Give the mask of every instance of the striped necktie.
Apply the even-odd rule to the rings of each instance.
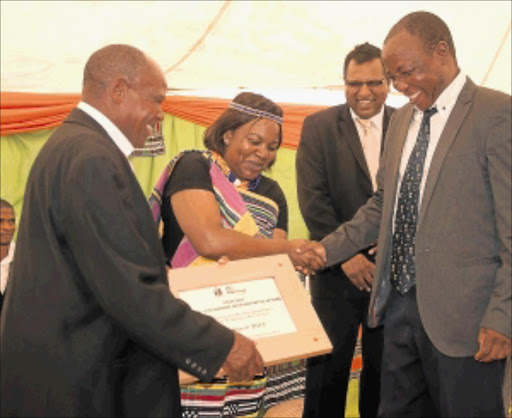
[[[416,278],[415,259],[415,236],[419,211],[418,204],[425,159],[430,137],[430,118],[437,112],[437,108],[430,108],[424,112],[416,142],[408,161],[401,184],[397,204],[395,216],[391,265],[391,275],[390,280],[395,289],[402,295],[406,293],[414,286]]]

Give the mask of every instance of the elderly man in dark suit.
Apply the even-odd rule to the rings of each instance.
[[[299,205],[312,239],[319,240],[334,230],[342,223],[351,219],[356,212],[372,195],[376,183],[375,178],[384,137],[393,109],[384,105],[389,90],[379,48],[367,43],[356,46],[346,57],[344,63],[345,92],[347,103],[323,110],[307,117],[304,122],[296,162]],[[345,412],[346,396],[354,351],[360,325],[362,325],[362,350],[363,366],[360,382],[359,410],[362,417],[376,417],[379,400],[380,376],[380,363],[382,355],[382,327],[375,329],[368,328],[366,320],[371,286],[375,269],[373,256],[369,255],[369,247],[342,263],[338,263],[310,278],[310,285],[313,304],[333,344],[332,354],[308,360],[304,417],[343,417]]]
[[[458,67],[454,45],[449,29],[439,17],[427,12],[413,12],[393,26],[384,43],[382,54],[387,73],[396,88],[408,97],[411,102],[393,114],[378,174],[378,190],[351,220],[322,240],[330,265],[346,259],[378,238],[379,247],[369,309],[370,326],[384,323],[384,351],[382,369],[380,416],[387,417],[449,416],[453,417],[504,416],[501,390],[505,359],[511,353],[511,173],[511,97],[500,92],[476,86]]]
[[[188,305],[174,298],[168,287],[164,257],[156,228],[145,198],[126,158],[135,147],[142,147],[149,132],[164,117],[160,106],[166,95],[166,82],[160,67],[142,52],[128,45],[110,45],[94,53],[85,65],[82,101],[50,138],[35,160],[28,180],[12,273],[2,315],[1,334],[1,416],[147,416],[180,417],[180,397],[177,373],[178,367],[204,380],[212,379],[222,365],[232,380],[245,380],[262,371],[262,360],[252,341],[222,326],[211,318],[192,311]]]

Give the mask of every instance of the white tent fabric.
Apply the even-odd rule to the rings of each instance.
[[[80,92],[82,71],[86,60],[93,51],[109,43],[127,43],[139,47],[159,62],[165,72],[171,92],[231,98],[234,90],[241,88],[261,92],[278,101],[328,104],[339,101],[343,58],[356,44],[368,41],[381,47],[385,34],[399,18],[412,11],[427,10],[439,15],[451,28],[461,69],[477,83],[511,93],[511,3],[506,1],[187,1],[11,1],[1,0],[1,90],[24,92]]]

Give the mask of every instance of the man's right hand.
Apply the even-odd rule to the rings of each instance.
[[[221,368],[227,373],[230,382],[242,382],[251,380],[256,374],[262,374],[264,365],[263,360],[254,342],[236,331],[233,330],[235,338],[233,346],[224,363]]]
[[[362,254],[357,254],[349,259],[340,266],[354,286],[361,290],[371,291],[372,283],[375,272],[375,264],[370,261]]]
[[[295,268],[305,274],[310,274],[325,267],[326,259],[326,254],[324,246],[318,242],[301,239],[296,239],[288,241],[289,245],[288,254]]]

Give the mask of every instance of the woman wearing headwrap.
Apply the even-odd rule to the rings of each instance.
[[[321,268],[324,261],[313,252],[298,252],[297,249],[305,244],[306,240],[287,240],[287,205],[285,196],[278,183],[262,174],[274,164],[282,139],[282,109],[264,96],[252,93],[240,93],[230,104],[228,108],[205,132],[204,142],[207,150],[182,152],[171,161],[162,174],[149,201],[156,221],[163,221],[163,247],[171,269],[200,264],[226,256],[233,260],[283,253],[287,253],[296,267],[304,272]],[[257,378],[247,385],[222,382],[182,387],[182,401],[183,413],[217,412],[224,416],[256,416],[275,403],[302,395],[304,388],[303,365],[299,362],[270,367],[265,377]],[[213,392],[216,396],[214,402],[205,401]],[[237,391],[243,391],[243,396],[232,395]],[[224,402],[219,402],[219,394],[224,397]]]

